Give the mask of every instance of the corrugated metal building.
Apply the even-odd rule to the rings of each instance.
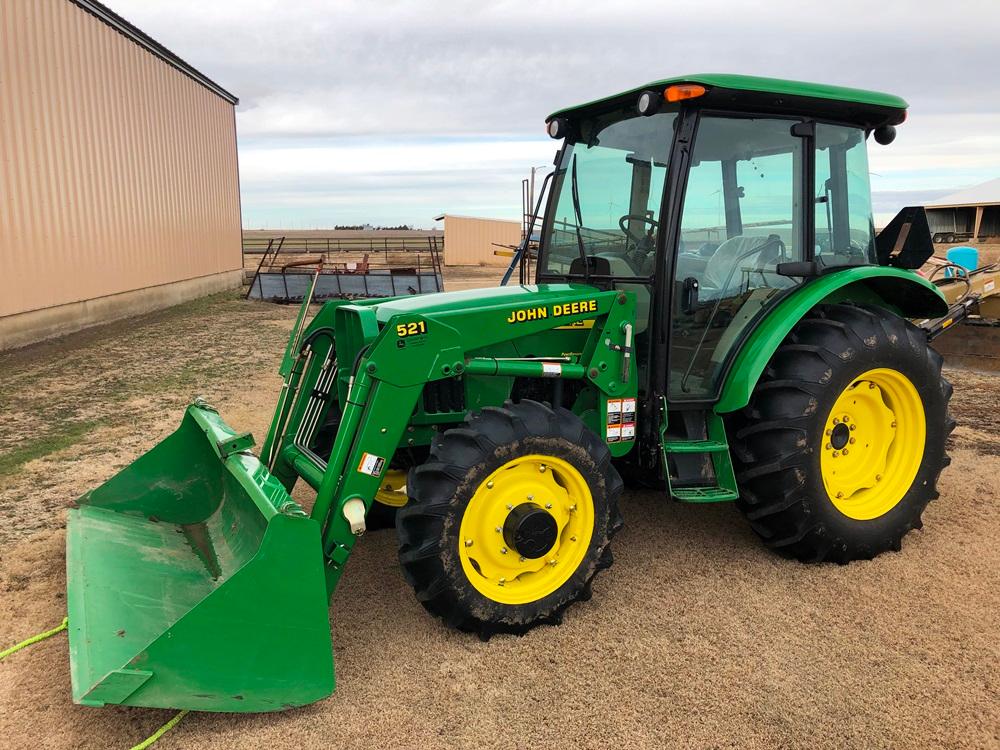
[[[931,231],[936,241],[950,243],[958,239],[955,235],[963,237],[970,234],[973,241],[1000,236],[1000,177],[953,193],[926,205],[925,209]]]
[[[464,265],[488,265],[505,266],[510,263],[510,257],[498,256],[494,251],[517,245],[521,242],[522,230],[520,222],[514,221],[445,214],[434,218],[435,221],[444,221],[444,262],[445,266]]]
[[[240,209],[234,109],[237,99],[101,4],[88,0],[1,0],[0,5],[0,349],[70,332],[90,325],[164,307],[240,283],[242,270]]]

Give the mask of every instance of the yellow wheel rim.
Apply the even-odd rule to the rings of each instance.
[[[824,432],[820,463],[825,488],[834,506],[847,517],[858,520],[870,520],[886,514],[900,502],[913,484],[923,457],[926,435],[926,425],[923,404],[918,391],[905,375],[890,368],[877,368],[861,374],[841,393],[827,417]]]
[[[586,480],[573,465],[555,456],[528,455],[507,462],[484,480],[467,504],[460,527],[459,554],[465,575],[478,591],[493,601],[514,605],[536,601],[556,591],[565,583],[584,560],[592,538],[595,514],[593,498]],[[554,542],[549,550],[536,559],[521,554],[505,539],[505,527],[515,509],[526,504],[537,506],[551,515],[555,522]]]
[[[407,472],[404,470],[388,470],[385,475],[381,485],[375,496],[375,500],[385,505],[392,507],[401,507],[406,504],[408,497],[406,492]]]

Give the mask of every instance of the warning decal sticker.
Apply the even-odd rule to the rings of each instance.
[[[630,441],[635,439],[636,413],[636,398],[626,398],[624,399],[608,399],[607,404],[606,435],[606,442]]]
[[[636,408],[636,399],[632,398],[627,398],[622,400],[622,420],[621,437],[622,441],[635,439]]]
[[[385,465],[385,458],[367,453],[363,454],[357,470],[361,473],[376,477],[380,476]]]
[[[606,442],[618,442],[621,438],[622,410],[623,399],[608,399],[607,404]]]

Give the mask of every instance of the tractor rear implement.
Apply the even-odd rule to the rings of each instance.
[[[661,488],[666,498],[692,503],[733,501],[765,544],[786,557],[812,562],[868,559],[899,545],[920,520],[944,465],[950,388],[927,338],[988,300],[987,273],[935,284],[914,272],[934,250],[921,212],[907,211],[876,238],[872,229],[866,139],[887,145],[905,114],[905,102],[887,94],[769,79],[705,75],[671,79],[556,113],[547,120],[549,134],[561,141],[548,191],[536,268],[537,285],[324,304],[307,323],[314,273],[280,367],[283,383],[265,441],[256,455],[251,436],[230,429],[205,402],[191,404],[178,431],[83,498],[69,514],[67,551],[70,648],[74,701],[88,705],[116,704],[221,711],[267,711],[309,703],[332,693],[334,680],[327,608],[358,538],[368,529],[395,525],[401,568],[421,604],[447,625],[487,637],[559,622],[572,603],[591,598],[594,576],[613,562],[609,543],[623,522],[618,505],[624,484]],[[300,479],[316,492],[308,515],[289,495]]]

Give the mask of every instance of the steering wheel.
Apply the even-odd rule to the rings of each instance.
[[[638,215],[628,214],[622,216],[619,220],[619,224],[620,228],[627,238],[631,240],[633,244],[637,245],[645,238],[645,234],[637,236],[632,233],[629,228],[630,221],[639,221],[650,225],[654,230],[658,228],[659,222],[646,215]]]

